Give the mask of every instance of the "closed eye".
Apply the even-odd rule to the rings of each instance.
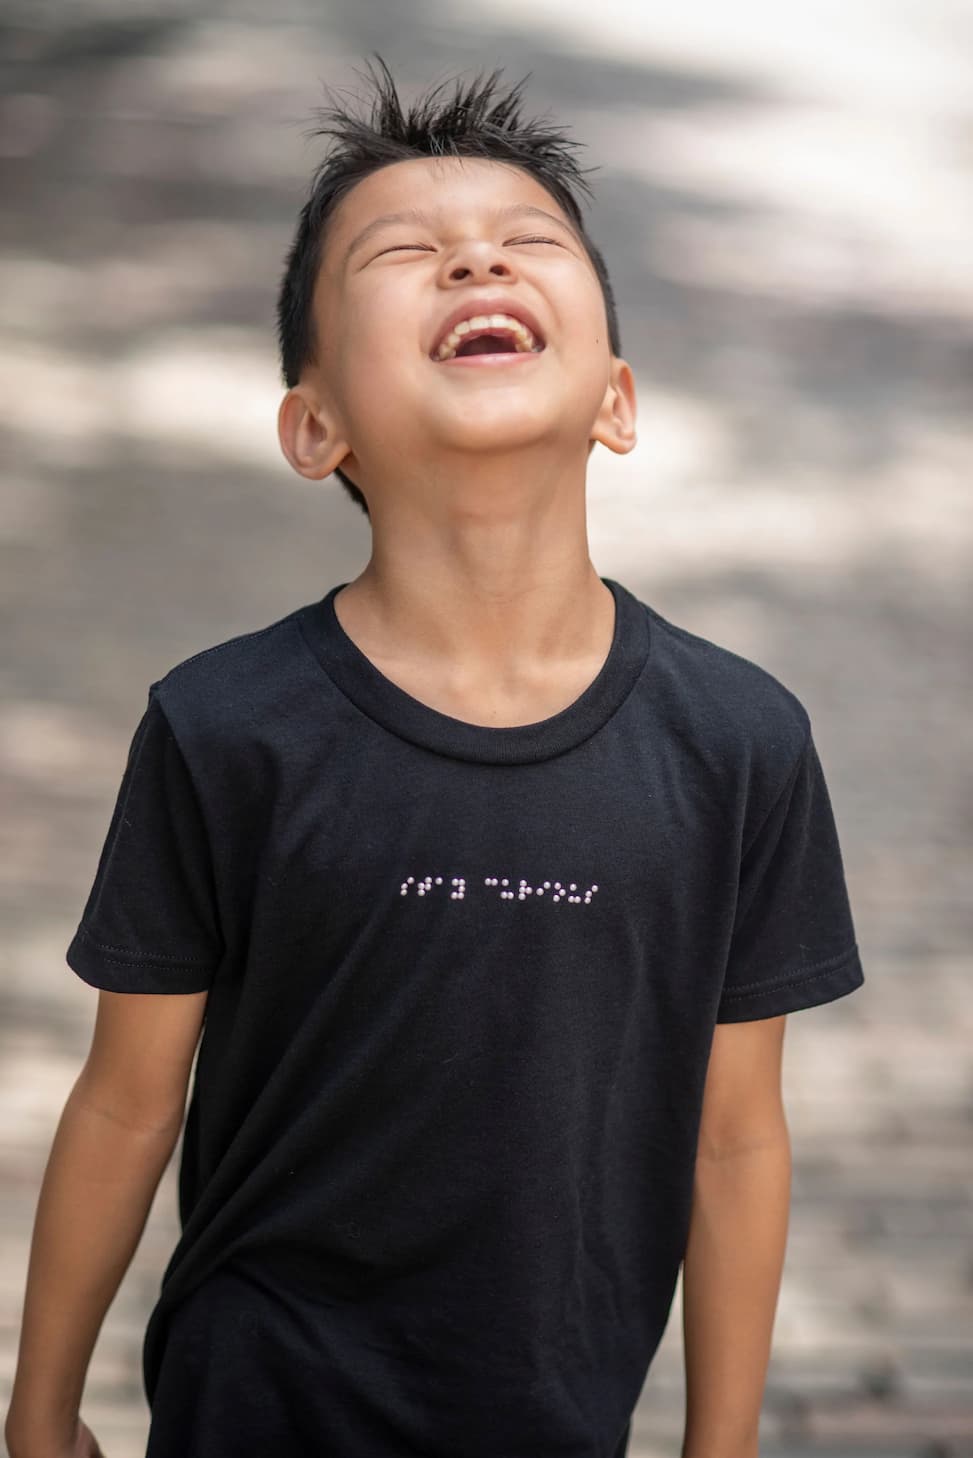
[[[546,237],[534,236],[510,240],[510,244],[525,244],[544,243],[562,247],[557,241]],[[413,245],[393,245],[381,251],[380,255],[392,251],[400,251],[419,250],[432,251],[428,245],[411,244]]]

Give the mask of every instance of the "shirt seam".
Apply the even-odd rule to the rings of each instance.
[[[582,738],[547,755],[541,760],[531,758],[526,760],[482,759],[478,756],[471,757],[432,746],[389,727],[356,701],[330,671],[324,657],[318,650],[318,645],[305,621],[305,609],[299,609],[293,614],[306,651],[336,693],[362,717],[385,733],[426,752],[453,762],[483,764],[500,768],[517,768],[525,764],[548,763],[583,746],[609,726],[632,696],[648,671],[653,656],[654,636],[651,622],[646,622],[648,642],[644,660],[630,687],[605,720]],[[620,582],[621,591],[629,591]],[[319,608],[320,602],[308,606]],[[640,607],[646,608],[638,599]]]
[[[205,657],[237,645],[243,641],[249,642],[260,638],[285,625],[301,611],[298,607],[280,619],[261,628],[254,629],[237,635],[229,639],[202,649],[182,660],[160,678],[150,685],[150,692],[160,686],[165,685],[167,679],[176,674],[182,669],[197,662]]]
[[[852,960],[859,954],[857,943],[841,953],[811,964],[806,968],[801,969],[801,975],[789,975],[774,981],[759,981],[723,989],[722,1001],[758,992],[768,992],[817,980]]]
[[[77,935],[82,942],[88,943],[108,961],[119,963],[123,965],[137,966],[143,963],[192,967],[214,967],[219,964],[206,959],[178,957],[162,954],[133,952],[129,949],[102,943],[83,926],[78,926]],[[115,952],[125,954],[119,957],[109,955]]]
[[[745,861],[753,849],[777,808],[792,789],[808,751],[813,736],[809,719],[806,725],[804,739],[793,764],[782,786],[752,835],[745,849],[741,850],[741,861]]]
[[[165,685],[160,681],[150,686],[149,694],[163,720],[184,773],[195,812],[199,820],[205,842],[205,859],[212,881],[212,905],[215,913],[217,937],[225,949],[227,939],[221,914],[220,893],[213,835],[209,824],[204,800],[199,791],[194,773],[170,718],[160,698],[158,690]],[[180,961],[177,965],[196,965],[214,967],[220,965],[218,958],[214,960],[195,959]],[[259,630],[251,636],[259,636],[280,624],[271,624],[267,629]],[[224,645],[216,645],[211,649],[204,650],[196,657],[202,657]]]

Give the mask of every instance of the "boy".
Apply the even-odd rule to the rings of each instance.
[[[560,131],[520,117],[520,87],[498,94],[497,73],[403,110],[384,61],[370,121],[332,107],[321,124],[339,143],[317,172],[288,258],[279,298],[282,451],[299,474],[319,481],[334,472],[370,519],[374,546],[365,571],[269,626],[201,651],[150,685],[89,899],[66,959],[100,994],[92,1048],[59,1125],[39,1204],[8,1435],[12,1457],[98,1453],[79,1412],[86,1363],[186,1117],[179,1185],[182,1231],[145,1334],[144,1381],[152,1415],[147,1458],[325,1455],[331,1458],[619,1457],[683,1267],[687,1405],[684,1458],[753,1455],[786,1238],[791,1166],[780,1082],[785,1015],[846,995],[863,982],[831,807],[806,712],[796,696],[760,667],[672,624],[589,561],[584,474],[595,441],[620,454],[635,446],[635,394],[602,257],[587,236],[575,192],[587,186]],[[202,1027],[189,1112],[185,1091]]]

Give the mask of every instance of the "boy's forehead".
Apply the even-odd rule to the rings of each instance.
[[[425,214],[431,222],[447,222],[451,217],[480,209],[485,213],[522,206],[541,209],[577,232],[574,224],[557,200],[533,175],[512,164],[476,157],[412,158],[383,166],[354,185],[335,207],[328,233],[327,251],[332,254],[331,264],[340,268],[350,247],[363,229],[389,214],[413,212]]]

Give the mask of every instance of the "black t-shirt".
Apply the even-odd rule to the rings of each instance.
[[[831,806],[805,708],[763,668],[670,622],[608,577],[616,608],[613,642],[600,674],[568,708],[538,723],[492,729],[438,713],[385,678],[342,629],[332,604],[340,585],[267,627],[223,642],[181,662],[149,688],[92,888],[66,960],[87,983],[114,991],[209,994],[185,1129],[178,1187],[182,1228],[145,1335],[144,1380],[151,1405],[174,1313],[207,1281],[235,1274],[263,1299],[260,1330],[271,1341],[276,1318],[300,1322],[322,1393],[320,1451],[337,1458],[394,1455],[610,1458],[624,1452],[630,1417],[666,1325],[686,1244],[701,1103],[714,1023],[769,1018],[835,1000],[863,980]],[[282,1369],[266,1362],[241,1387]]]

